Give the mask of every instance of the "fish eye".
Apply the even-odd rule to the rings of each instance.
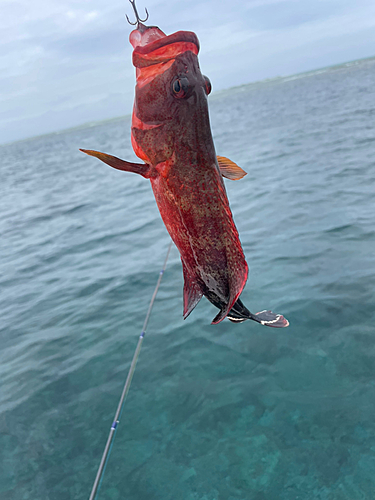
[[[212,88],[211,83],[208,77],[206,76],[202,76],[204,77],[205,85],[205,90],[207,95],[209,95],[211,92]]]
[[[172,90],[174,94],[174,96],[178,98],[182,98],[186,96],[189,89],[189,82],[188,78],[184,76],[185,77],[176,78],[172,83]]]

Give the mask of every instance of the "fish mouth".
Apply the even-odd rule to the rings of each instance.
[[[199,42],[195,33],[187,31],[179,31],[171,35],[161,37],[143,46],[140,45],[136,46],[133,52],[133,63],[135,67],[140,68],[150,66],[156,64],[165,63],[175,58],[179,55],[187,51],[190,51],[197,55],[199,51]]]
[[[171,35],[167,35],[144,46],[140,46],[136,47],[134,51],[145,55],[168,45],[178,43],[190,43],[195,44],[197,52],[199,49],[199,42],[197,37],[195,33],[188,31],[179,31]]]

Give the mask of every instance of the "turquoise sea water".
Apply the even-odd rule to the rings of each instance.
[[[209,107],[217,152],[234,160],[250,174],[240,181],[225,183],[250,269],[250,278],[241,299],[254,312],[268,307],[287,316],[291,327],[279,331],[253,323],[209,325],[217,310],[204,298],[185,323],[182,319],[182,272],[177,249],[173,249],[157,300],[99,496],[102,500],[340,500],[373,499],[375,494],[375,231],[374,220],[375,170],[375,59],[237,88],[211,96]],[[132,161],[129,119],[123,119],[0,147],[0,253],[0,499],[5,500],[87,499],[153,290],[170,240],[158,213],[148,180],[114,170],[79,152],[78,147],[102,150]]]

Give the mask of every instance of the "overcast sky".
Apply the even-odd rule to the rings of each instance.
[[[131,62],[131,47],[127,39],[132,27],[126,22],[125,13],[134,20],[131,5],[125,0],[0,0],[0,143],[7,142],[59,130],[92,121],[130,114],[133,100],[134,72]],[[375,0],[190,0],[136,0],[141,16],[146,6],[151,16],[146,24],[157,25],[168,34],[181,30],[195,31],[201,43],[200,60],[201,69],[210,79],[215,90],[272,77],[292,74],[356,59],[375,56]]]

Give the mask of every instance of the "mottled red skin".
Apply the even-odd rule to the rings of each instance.
[[[195,33],[181,31],[167,37],[158,27],[145,27],[140,21],[137,28],[130,34],[130,41],[134,48],[133,57],[137,80],[132,121],[132,143],[135,153],[146,163],[140,164],[128,162],[111,155],[93,150],[81,150],[119,170],[136,173],[150,179],[159,210],[168,231],[180,252],[184,275],[184,315],[186,319],[204,294],[220,311],[211,323],[219,323],[227,316],[232,322],[241,322],[250,319],[263,325],[278,328],[288,327],[289,323],[282,315],[266,310],[253,314],[244,305],[239,298],[247,279],[248,269],[228,201],[222,175],[235,180],[247,174],[227,158],[219,157],[220,169],[218,163],[212,138],[208,114],[207,96],[211,88],[208,78],[201,75],[197,58],[199,43]]]
[[[132,142],[136,152],[150,167],[148,174],[161,216],[171,237],[179,250],[184,267],[185,281],[190,290],[185,290],[185,317],[190,312],[203,294],[223,311],[214,321],[216,323],[224,319],[239,296],[246,282],[248,270],[236,227],[234,223],[222,177],[217,162],[209,120],[206,89],[206,82],[200,71],[197,55],[191,51],[185,51],[174,59],[173,63],[167,70],[156,75],[148,83],[136,86],[132,133]],[[173,91],[172,84],[176,77],[188,77],[189,90],[185,98],[177,98]],[[193,293],[189,303],[189,294]]]

